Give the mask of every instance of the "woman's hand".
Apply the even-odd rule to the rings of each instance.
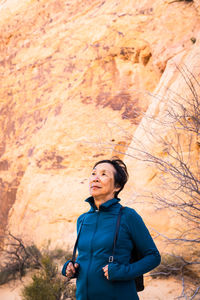
[[[108,265],[106,265],[106,266],[102,268],[104,272],[104,276],[109,280],[108,269]]]
[[[78,263],[75,263],[74,266],[72,262],[69,262],[68,266],[67,264],[66,272],[66,276],[69,278],[73,277],[76,272],[76,269],[78,269],[79,265]]]

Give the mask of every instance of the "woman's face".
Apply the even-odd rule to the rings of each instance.
[[[114,168],[111,164],[107,163],[100,163],[93,169],[89,181],[90,194],[97,200],[100,199],[104,201],[104,202],[113,198],[116,191],[118,191],[120,188],[115,187],[114,177],[114,173],[116,172]]]

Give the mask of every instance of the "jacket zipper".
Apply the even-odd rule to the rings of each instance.
[[[92,236],[90,248],[90,258],[88,267],[87,272],[87,300],[89,300],[88,293],[88,282],[89,270],[92,263],[93,253],[93,243],[94,237],[96,233],[98,225],[99,215],[100,211],[99,213],[99,210],[96,210],[95,213],[97,213],[96,223],[95,225],[95,229]]]

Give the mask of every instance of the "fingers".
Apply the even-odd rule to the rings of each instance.
[[[104,276],[108,279],[109,279],[108,270],[108,265],[106,265],[106,266],[102,268],[104,272]]]
[[[66,276],[70,278],[71,277],[75,274],[76,271],[74,266],[72,262],[69,262],[68,266],[67,264],[66,272]]]
[[[75,263],[74,266],[76,269],[80,266],[79,265],[78,263]]]

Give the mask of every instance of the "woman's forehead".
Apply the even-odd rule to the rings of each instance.
[[[105,171],[112,172],[112,173],[115,172],[115,168],[111,165],[113,164],[107,163],[101,163],[97,165],[96,165],[94,169],[93,170]]]

